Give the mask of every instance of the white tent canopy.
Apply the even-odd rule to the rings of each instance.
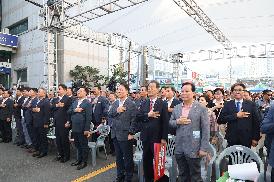
[[[187,52],[204,49],[222,48],[222,45],[218,42],[200,26],[179,7],[175,4],[173,0],[151,0],[141,4],[94,20],[86,24],[96,31],[112,33],[119,33],[124,35],[136,42],[142,45],[151,45],[156,46],[168,53]],[[274,40],[274,0],[194,0],[208,16],[231,42],[233,46],[240,44],[268,43]]]

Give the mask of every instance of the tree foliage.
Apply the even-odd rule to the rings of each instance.
[[[129,74],[125,71],[124,70],[122,66],[120,65],[114,65],[112,69],[111,68],[112,76],[106,81],[107,83],[107,88],[111,91],[115,92],[117,87],[118,83],[127,82],[127,74]]]
[[[99,69],[89,66],[85,66],[85,67],[77,65],[73,70],[70,70],[69,74],[73,79],[73,83],[75,84],[82,85],[88,87],[99,86],[103,86],[105,83],[105,76],[101,75]]]

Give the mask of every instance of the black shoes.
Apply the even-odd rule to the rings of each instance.
[[[76,161],[72,163],[71,166],[77,166],[81,164],[83,162],[80,161]]]
[[[68,159],[70,158],[64,157],[66,158],[62,158],[60,159],[60,163],[64,163],[70,160]]]
[[[38,157],[40,154],[40,152],[36,152],[31,156],[36,157]]]
[[[79,170],[80,170],[86,167],[87,166],[87,162],[82,162],[82,163],[78,165],[76,169]]]
[[[13,140],[10,139],[7,139],[7,140],[2,141],[5,143],[9,143]]]
[[[63,158],[61,156],[57,156],[57,157],[52,160],[54,161],[59,161]]]
[[[71,166],[77,166],[77,168],[75,169],[80,170],[86,167],[87,166],[87,162],[76,161],[72,163]],[[69,159],[68,158],[68,160],[69,160]]]
[[[118,177],[112,182],[124,182],[125,177],[124,176],[122,177]]]
[[[29,146],[27,144],[23,144],[19,147],[22,148],[27,148]]]
[[[22,146],[26,144],[23,142],[17,142],[16,145],[18,146]]]
[[[37,158],[41,158],[47,156],[47,153],[42,153],[38,156],[37,157]]]

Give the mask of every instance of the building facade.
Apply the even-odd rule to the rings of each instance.
[[[40,8],[23,0],[2,0],[1,2],[2,16],[1,29],[9,32],[10,34],[18,36],[18,46],[16,50],[10,50],[8,56],[0,51],[0,60],[5,59],[8,64],[9,62],[11,69],[11,74],[4,76],[0,73],[0,84],[4,84],[6,87],[10,87],[11,85],[18,84],[31,87],[37,87],[44,86],[45,78],[45,69],[46,65],[44,61],[46,52],[44,50],[46,32],[39,30],[38,25],[39,12]],[[109,58],[108,47],[99,45],[92,43],[66,37],[59,35],[57,51],[58,56],[57,59],[58,83],[68,83],[72,79],[69,74],[69,71],[73,69],[76,65],[97,67],[100,71],[100,74],[106,75],[108,72]],[[36,3],[43,4],[43,0],[35,0]]]

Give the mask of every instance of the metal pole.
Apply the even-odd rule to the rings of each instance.
[[[55,68],[54,72],[55,78],[55,84],[54,82],[55,86],[55,91],[59,90],[58,89],[59,80],[58,69],[58,34],[56,31],[55,36],[55,44],[56,42],[55,47]]]
[[[232,84],[232,61],[230,57],[230,87]]]
[[[129,48],[128,57],[128,84],[130,87],[130,70],[131,56],[131,48],[132,44],[131,46],[132,42],[130,40],[129,44]]]

